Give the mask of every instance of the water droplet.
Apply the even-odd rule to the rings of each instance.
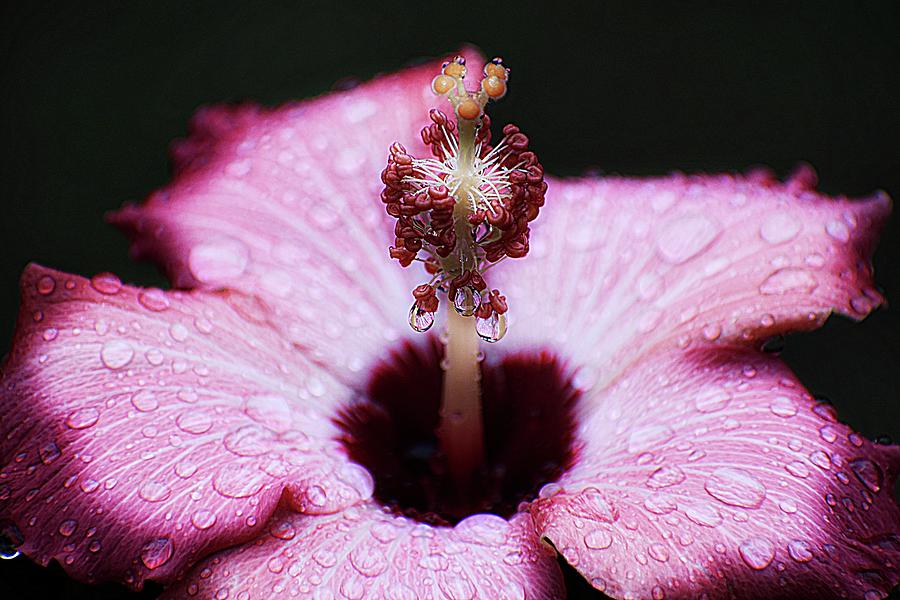
[[[828,222],[825,226],[825,230],[830,237],[841,242],[848,242],[850,238],[850,231],[848,227],[844,222],[836,220]]]
[[[355,548],[351,551],[349,556],[352,566],[362,574],[368,577],[375,577],[387,570],[388,566],[387,558],[379,548],[373,545],[367,545],[363,544]]]
[[[655,470],[650,476],[647,483],[648,487],[659,489],[660,488],[669,487],[681,483],[686,477],[683,471],[678,466],[662,466]]]
[[[174,552],[174,546],[171,540],[165,536],[151,541],[145,544],[142,548],[140,554],[141,561],[148,569],[153,570],[162,566],[170,559]]]
[[[135,409],[141,412],[150,412],[155,410],[159,406],[155,393],[145,389],[137,392],[131,397],[131,402]]]
[[[492,313],[491,317],[484,319],[476,317],[475,326],[476,332],[481,339],[489,343],[493,343],[497,342],[505,336],[508,328],[507,321],[507,314],[502,314]]]
[[[800,232],[801,224],[791,216],[782,212],[775,212],[760,226],[760,236],[767,242],[773,245],[781,244],[789,241],[795,237]]]
[[[58,336],[59,332],[57,328],[50,327],[43,331],[42,338],[46,341],[51,341],[55,340]]]
[[[614,541],[611,533],[606,528],[597,528],[584,536],[583,540],[586,547],[590,549],[605,549],[610,547]]]
[[[715,341],[720,337],[721,333],[721,326],[717,323],[710,323],[703,327],[702,334],[705,339],[709,341]]]
[[[675,434],[674,430],[667,425],[656,425],[641,428],[632,432],[628,437],[627,448],[630,453],[636,453],[650,449],[658,450],[674,438]]]
[[[777,295],[795,292],[810,293],[817,287],[818,283],[813,275],[808,271],[804,269],[792,267],[787,267],[775,271],[767,277],[759,287],[760,293],[764,295]]]
[[[810,472],[806,465],[802,462],[798,461],[793,461],[785,465],[785,469],[791,474],[799,478],[805,478],[809,476]]]
[[[224,238],[200,244],[191,248],[188,260],[190,272],[200,281],[206,283],[221,283],[226,280],[237,278],[244,273],[249,262],[250,254],[246,245],[235,239]]]
[[[193,513],[191,517],[191,522],[193,526],[200,530],[207,530],[215,524],[217,519],[216,515],[213,511],[206,509],[200,509]]]
[[[263,478],[264,474],[253,464],[234,463],[223,466],[216,472],[213,478],[213,488],[222,495],[231,498],[246,498],[257,494],[262,488],[264,484]]]
[[[37,281],[36,285],[36,289],[38,293],[45,296],[51,294],[55,290],[56,286],[56,282],[54,278],[48,275],[44,275]]]
[[[284,433],[292,428],[292,411],[286,399],[280,396],[270,395],[261,395],[247,398],[244,404],[244,412],[253,420],[278,433]]]
[[[453,301],[454,307],[459,314],[464,317],[471,317],[481,304],[481,296],[478,290],[470,286],[463,286],[457,289]]]
[[[169,498],[171,494],[171,489],[164,482],[156,481],[148,481],[142,485],[139,491],[140,497],[149,502],[160,502]]]
[[[288,521],[278,521],[271,526],[269,530],[270,533],[273,537],[284,540],[292,540],[296,535],[296,531],[292,524]]]
[[[824,470],[829,470],[831,467],[831,460],[828,454],[823,451],[819,450],[810,454],[810,461],[817,466]]]
[[[748,472],[741,469],[722,467],[715,470],[707,480],[704,487],[709,494],[723,503],[744,508],[759,508],[766,496],[766,487]]]
[[[52,442],[48,442],[39,449],[39,454],[42,464],[48,465],[54,462],[62,454],[56,443]]]
[[[434,322],[434,313],[428,312],[421,309],[414,302],[409,311],[409,324],[414,331],[421,333],[429,330],[432,326]]]
[[[784,512],[788,514],[795,514],[798,510],[798,505],[792,500],[787,498],[779,502],[778,507]]]
[[[186,410],[178,415],[176,419],[176,424],[183,432],[194,434],[201,434],[205,433],[211,429],[213,424],[212,417],[202,411]]]
[[[788,543],[788,552],[791,558],[797,562],[803,563],[808,562],[813,558],[812,548],[809,543],[801,540],[793,540]]]
[[[732,397],[730,393],[722,389],[709,388],[701,390],[695,398],[695,406],[699,413],[711,413],[721,410],[727,406]]]
[[[189,331],[186,326],[180,323],[175,323],[170,326],[169,332],[172,339],[178,342],[184,342],[189,336]]]
[[[884,476],[883,472],[880,466],[868,458],[857,458],[849,462],[850,468],[862,484],[872,493],[878,493],[883,486]]]
[[[155,288],[146,288],[139,293],[138,297],[139,303],[149,310],[156,312],[160,312],[165,310],[170,306],[170,302],[165,293],[161,289]]]
[[[652,543],[648,548],[648,553],[650,557],[660,562],[666,562],[669,558],[669,549],[666,545],[659,543]]]
[[[24,537],[21,531],[12,521],[6,520],[0,520],[0,559],[13,559],[20,555],[18,548],[24,544]]]
[[[227,450],[238,456],[259,456],[267,452],[271,447],[273,443],[271,432],[261,427],[254,425],[248,425],[232,431],[225,436],[223,443]]]
[[[337,562],[337,558],[336,554],[327,548],[320,548],[314,552],[312,558],[316,563],[325,568],[333,567]]]
[[[177,476],[183,479],[187,479],[193,476],[198,471],[198,467],[195,463],[188,461],[180,461],[174,466],[174,470]]]
[[[652,513],[661,515],[670,513],[677,509],[677,504],[675,500],[671,495],[662,493],[655,493],[646,497],[644,503],[645,509]]]
[[[771,402],[770,407],[771,412],[777,416],[784,418],[792,417],[797,414],[798,408],[794,401],[790,398],[785,396],[778,396]]]
[[[119,292],[123,286],[121,281],[116,275],[109,273],[100,273],[91,278],[91,286],[97,291],[106,295],[113,295]]]
[[[745,563],[754,570],[761,570],[766,568],[773,560],[775,553],[774,545],[769,541],[763,538],[755,537],[746,540],[739,545],[739,552]]]
[[[820,428],[819,433],[821,438],[825,441],[831,443],[835,442],[838,436],[837,432],[830,426],[827,425]]]
[[[123,340],[112,340],[104,344],[101,349],[100,358],[104,365],[110,369],[114,370],[123,368],[130,363],[134,355],[134,351],[130,344]]]
[[[689,520],[698,525],[711,528],[720,525],[723,521],[722,515],[712,504],[705,502],[692,502],[680,507],[682,511]]]
[[[59,526],[58,531],[62,536],[66,537],[70,537],[74,533],[77,528],[77,521],[72,519],[68,519],[61,522]]]
[[[100,482],[94,479],[88,479],[85,480],[80,483],[80,487],[84,493],[91,493],[95,491],[100,486]]]
[[[691,215],[674,219],[665,224],[658,236],[657,248],[660,255],[664,260],[673,264],[681,264],[698,255],[709,247],[719,235],[720,229],[716,224],[704,215]]]
[[[664,600],[666,594],[664,589],[659,585],[655,585],[651,590],[651,596],[652,600]]]

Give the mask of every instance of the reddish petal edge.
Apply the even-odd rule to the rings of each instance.
[[[0,519],[5,533],[23,537],[20,551],[43,565],[55,557],[70,575],[84,581],[118,580],[138,589],[148,577],[164,583],[209,552],[256,537],[281,500],[306,513],[330,513],[371,497],[373,483],[367,471],[348,461],[329,417],[334,405],[355,394],[312,364],[267,325],[266,308],[254,299],[234,293],[170,292],[126,286],[109,273],[89,280],[32,265],[22,275],[22,303],[12,350],[0,369]]]
[[[553,552],[538,540],[528,516],[520,514],[507,521],[492,514],[471,515],[452,528],[432,527],[388,514],[373,504],[365,504],[331,516],[308,517],[281,510],[270,522],[268,534],[244,545],[219,552],[198,564],[183,580],[165,591],[163,598],[233,598],[248,600],[286,596],[323,600],[327,598],[405,600],[444,598],[451,600],[553,600],[565,597],[561,574]]]
[[[900,447],[874,444],[838,421],[832,405],[814,400],[782,362],[747,349],[700,350],[684,354],[676,352],[642,361],[586,408],[580,436],[583,447],[575,466],[556,483],[545,487],[529,509],[537,528],[594,587],[616,598],[812,598],[843,597],[875,599],[884,597],[900,580],[900,511],[892,491],[900,468]]]

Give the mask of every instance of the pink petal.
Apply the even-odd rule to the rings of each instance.
[[[351,379],[387,341],[410,332],[406,320],[414,282],[428,277],[421,267],[403,271],[387,257],[394,229],[379,198],[383,185],[380,176],[391,144],[397,140],[416,152],[425,153],[419,132],[428,121],[428,109],[447,101],[435,98],[429,84],[440,68],[437,62],[375,79],[354,89],[272,109],[255,106],[219,106],[200,110],[191,122],[191,136],[173,147],[176,176],[172,183],[151,195],[142,206],[126,206],[110,218],[133,239],[132,254],[160,262],[176,287],[238,289],[261,297],[275,311],[274,325],[338,377]],[[480,59],[468,50],[469,60],[478,65]]]
[[[546,208],[535,223],[529,258],[506,264],[491,275],[490,284],[504,289],[510,301],[510,331],[503,345],[531,347],[552,341],[583,368],[580,378],[585,385],[606,385],[643,353],[661,344],[667,347],[754,345],[777,333],[816,328],[832,310],[860,319],[883,300],[872,284],[869,257],[891,204],[883,193],[861,201],[829,198],[808,189],[815,176],[802,168],[785,184],[760,176],[674,176],[652,179],[608,178],[550,182]]]
[[[236,293],[192,294],[125,287],[111,274],[89,280],[32,266],[23,275],[23,300],[13,349],[2,369],[0,389],[3,417],[0,428],[0,521],[11,520],[25,538],[21,551],[44,564],[55,557],[72,576],[89,581],[117,578],[139,588],[145,578],[165,581],[210,551],[255,537],[272,514],[284,490],[295,509],[311,513],[333,512],[372,495],[372,478],[360,467],[349,463],[333,438],[337,434],[328,416],[336,403],[346,401],[351,392],[294,349],[267,324],[271,314],[256,300]]]
[[[270,524],[269,534],[243,546],[223,551],[198,564],[182,582],[166,591],[165,598],[201,597],[254,598],[279,597],[414,600],[418,598],[517,600],[526,598],[538,600],[564,597],[559,569],[550,550],[538,541],[528,517],[522,514],[508,522],[494,515],[473,515],[452,528],[435,528],[383,513],[378,507],[364,504],[333,516],[309,518],[290,512],[279,512]]]
[[[900,581],[900,512],[892,493],[900,462],[900,447],[875,445],[837,421],[832,406],[815,401],[781,362],[749,350],[701,350],[659,356],[642,362],[586,406],[579,434],[583,446],[576,464],[557,484],[546,486],[530,509],[537,527],[596,588],[616,597],[650,597],[771,598],[880,597]]]

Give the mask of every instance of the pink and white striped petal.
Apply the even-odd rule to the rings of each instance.
[[[859,201],[829,198],[810,189],[815,177],[807,166],[783,184],[761,175],[679,175],[649,179],[610,178],[550,181],[546,208],[534,225],[531,252],[526,260],[508,262],[490,273],[490,283],[506,291],[510,307],[510,330],[503,347],[530,347],[551,344],[582,368],[580,378],[584,386],[604,387],[643,354],[660,348],[745,345],[758,345],[773,334],[817,328],[833,310],[860,319],[883,300],[873,286],[869,261],[879,230],[891,207],[884,193]]]
[[[365,597],[392,600],[440,599],[455,600],[547,600],[565,598],[561,575],[552,551],[538,540],[528,515],[520,515],[509,521],[487,514],[472,515],[452,528],[436,528],[384,513],[375,506],[367,503],[330,516],[307,517],[290,512],[278,512],[269,526],[269,534],[239,547],[225,550],[201,562],[177,585],[166,591],[163,598],[238,598],[246,600],[285,597],[358,600]]]
[[[393,242],[393,228],[379,198],[383,184],[380,177],[391,144],[398,141],[417,152],[425,152],[418,130],[428,122],[428,110],[447,100],[435,97],[429,85],[440,64],[431,63],[374,79],[351,90],[272,109],[249,105],[201,109],[192,121],[190,137],[174,146],[175,180],[138,206],[126,206],[110,218],[133,239],[132,254],[160,263],[176,287],[212,289],[229,288],[256,295],[273,308],[275,327],[341,380],[357,383],[365,366],[386,342],[411,333],[406,322],[414,283],[428,277],[423,268],[400,269],[389,259],[388,248]],[[479,58],[469,51],[468,58],[477,64]]]
[[[24,539],[20,551],[43,564],[55,557],[72,576],[87,581],[117,579],[138,588],[147,577],[164,582],[207,553],[257,536],[283,496],[297,511],[330,513],[372,496],[372,479],[365,470],[347,461],[328,416],[335,404],[346,400],[352,393],[281,338],[268,322],[272,315],[255,299],[233,292],[217,294],[170,292],[124,286],[111,274],[89,280],[33,266],[22,275],[22,306],[12,352],[0,370],[0,457],[0,520]]]
[[[597,588],[616,598],[708,597],[713,598],[881,598],[900,580],[900,510],[892,494],[900,463],[900,446],[877,446],[838,422],[832,405],[815,401],[781,362],[746,349],[702,349],[684,353],[677,351],[644,360],[585,406],[578,434],[582,446],[575,466],[556,483],[545,487],[530,509],[540,535],[548,537],[567,560]]]

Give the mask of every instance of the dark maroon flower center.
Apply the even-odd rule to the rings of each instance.
[[[461,497],[450,476],[435,433],[440,419],[442,345],[433,337],[419,345],[406,344],[390,352],[389,357],[373,368],[366,398],[342,409],[336,421],[342,430],[341,438],[352,460],[368,468],[375,479],[375,498],[399,514],[435,524],[453,524],[471,514],[488,511],[507,518],[515,513],[519,504],[536,496],[542,486],[557,479],[576,459],[573,446],[574,410],[579,397],[565,364],[552,353],[539,351],[496,357],[488,353],[481,364],[483,413],[486,457],[472,491]]]

